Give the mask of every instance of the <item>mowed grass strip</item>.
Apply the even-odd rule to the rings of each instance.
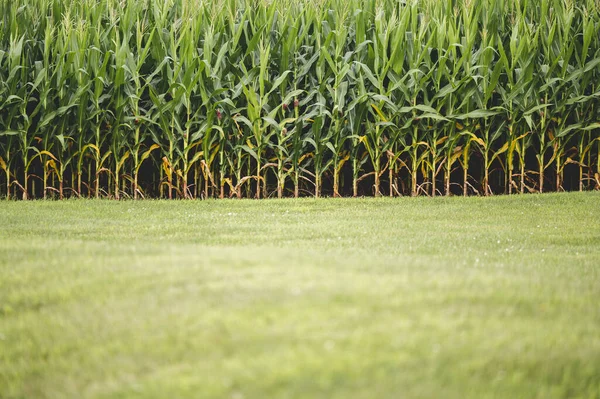
[[[600,398],[600,192],[483,198],[313,199],[252,201],[128,201],[0,202],[0,398],[471,398]]]

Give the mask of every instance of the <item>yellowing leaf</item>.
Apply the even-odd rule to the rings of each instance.
[[[371,104],[372,107],[383,121],[386,122],[388,122],[387,118],[385,116],[381,110],[374,104]]]
[[[306,158],[312,157],[313,155],[312,151],[311,153],[308,153],[303,155],[298,159],[298,163],[300,163]]]
[[[46,155],[53,159],[53,160],[57,161],[57,159],[53,154],[48,151],[44,150],[43,150],[38,153],[41,155]]]
[[[347,155],[339,161],[337,168],[337,170],[340,170],[346,161],[348,161],[350,157],[348,156],[350,155]]]
[[[474,137],[473,140],[474,141],[479,144],[483,147],[487,146],[486,145],[484,141],[480,138],[476,137]]]
[[[116,171],[119,172],[125,162],[129,157],[130,156],[130,152],[128,150],[121,158],[118,163],[117,166]]]
[[[448,138],[448,136],[445,136],[441,138],[436,141],[436,145],[439,145],[445,142]]]

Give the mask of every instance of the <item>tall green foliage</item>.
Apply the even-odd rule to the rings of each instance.
[[[597,0],[481,0],[310,0],[296,1],[220,0],[0,0],[0,196],[24,198],[79,196],[195,198],[200,197],[253,197],[315,195],[433,195],[502,193],[600,189],[600,5]]]

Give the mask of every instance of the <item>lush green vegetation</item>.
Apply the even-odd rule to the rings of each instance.
[[[423,199],[312,199],[260,201],[70,201],[2,202],[0,215],[0,397],[5,398],[374,398],[595,398],[600,396],[600,313],[597,300],[600,294],[600,192],[543,195]]]
[[[583,190],[600,187],[599,147],[600,18],[598,0],[418,0],[264,0],[0,0],[0,170],[0,195],[24,198],[54,196],[166,197],[342,195],[479,194],[563,190],[566,170],[572,176],[566,188]]]

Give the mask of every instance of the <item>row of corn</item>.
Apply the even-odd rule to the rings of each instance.
[[[0,0],[0,196],[7,198],[62,198],[66,197],[161,198],[300,196],[499,194],[600,188],[600,2],[596,0],[10,0]]]

